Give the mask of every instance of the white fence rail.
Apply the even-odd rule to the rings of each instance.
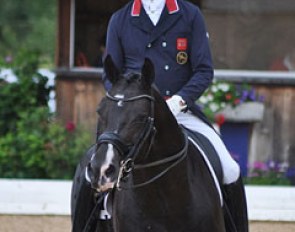
[[[0,179],[0,214],[31,215],[70,215],[70,207],[71,181],[30,180],[16,180]],[[295,187],[281,187],[263,186],[259,187],[253,186],[246,186],[246,192],[248,204],[249,218],[250,220],[267,221],[295,221]]]

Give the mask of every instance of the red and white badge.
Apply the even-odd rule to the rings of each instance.
[[[186,64],[188,60],[188,55],[186,51],[188,46],[188,43],[187,38],[177,38],[177,48],[178,52],[176,58],[177,63],[181,65]]]
[[[177,38],[177,50],[182,51],[187,50],[187,45],[188,43],[187,38]]]

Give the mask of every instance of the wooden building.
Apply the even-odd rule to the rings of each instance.
[[[295,121],[293,117],[295,110],[294,102],[295,98],[295,76],[293,72],[270,72],[270,70],[281,69],[283,66],[274,65],[281,59],[282,63],[291,57],[290,53],[294,47],[295,35],[294,25],[295,19],[295,7],[294,0],[279,1],[275,0],[266,0],[262,3],[258,0],[247,1],[239,0],[190,0],[195,4],[199,5],[204,15],[210,37],[213,59],[216,70],[215,78],[237,82],[247,82],[253,84],[265,97],[266,108],[263,122],[253,124],[251,136],[249,140],[249,150],[247,159],[250,163],[256,160],[264,161],[271,159],[282,162],[291,163],[295,167],[294,154],[295,135],[293,131],[295,127]],[[58,0],[58,31],[56,51],[56,73],[57,113],[62,120],[84,125],[95,133],[96,126],[96,109],[100,100],[105,94],[101,78],[102,72],[101,56],[103,52],[107,25],[111,14],[129,1],[125,0]]]

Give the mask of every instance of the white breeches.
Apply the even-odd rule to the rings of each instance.
[[[183,125],[189,129],[200,133],[207,137],[214,147],[218,155],[219,155],[223,171],[223,184],[229,184],[235,182],[239,178],[240,174],[240,168],[236,161],[232,157],[217,132],[204,122],[190,112],[184,113],[180,112],[176,117],[178,123]]]

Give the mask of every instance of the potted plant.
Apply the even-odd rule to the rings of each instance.
[[[200,105],[206,115],[212,123],[216,123],[220,126],[226,121],[249,122],[253,122],[262,120],[264,108],[264,97],[257,94],[254,88],[248,84],[243,83],[239,85],[227,82],[218,81],[214,81],[208,90],[199,99],[197,103]]]

